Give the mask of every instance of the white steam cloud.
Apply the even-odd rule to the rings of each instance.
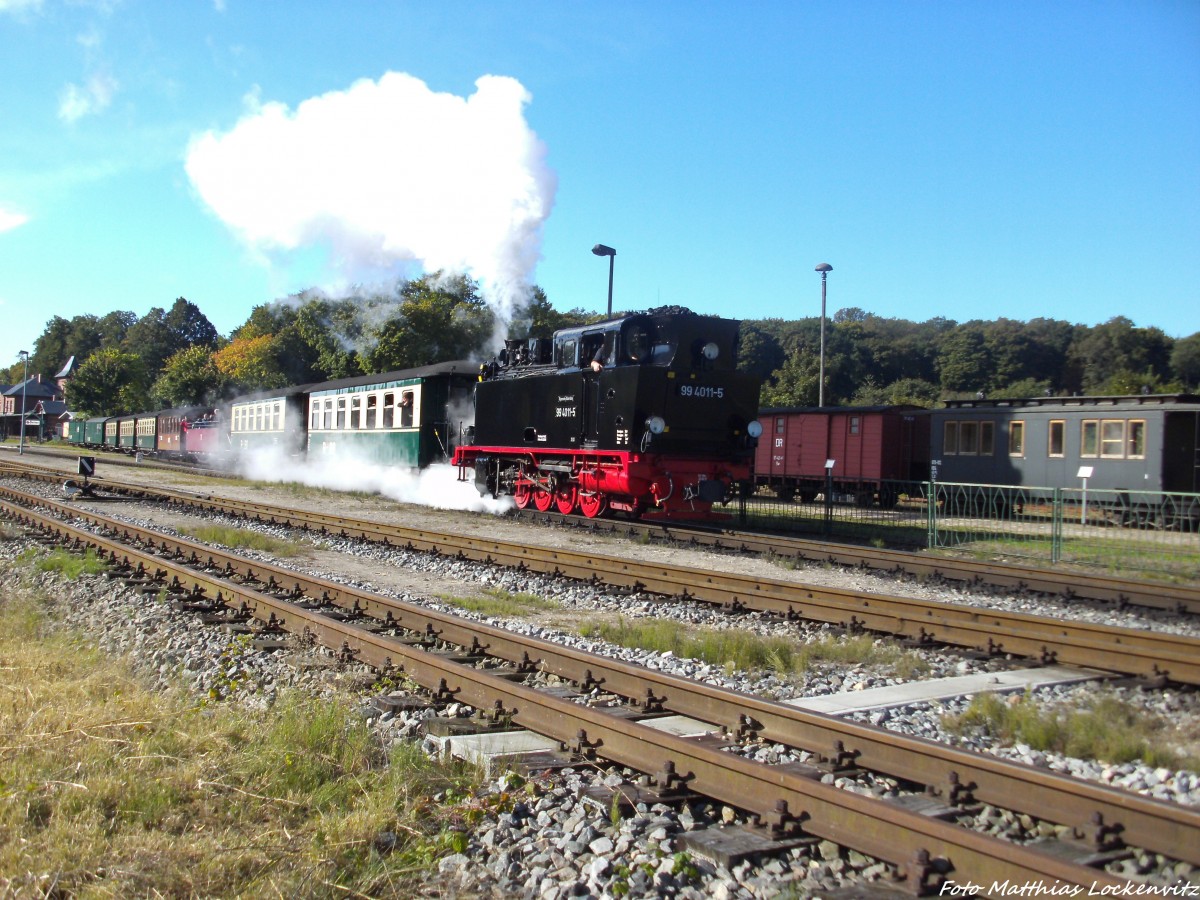
[[[457,468],[446,464],[433,465],[417,473],[339,454],[336,458],[308,458],[297,460],[278,448],[270,447],[241,453],[233,464],[237,473],[251,480],[276,483],[296,483],[333,490],[372,492],[397,501],[444,509],[503,514],[514,507],[510,497],[495,499],[479,495],[472,481],[459,481]]]
[[[496,315],[506,323],[527,298],[540,253],[541,231],[553,203],[557,180],[545,162],[545,147],[523,118],[530,95],[516,79],[497,76],[481,76],[469,98],[434,92],[421,79],[390,71],[377,81],[360,80],[344,91],[332,92],[301,102],[294,111],[280,103],[257,104],[227,133],[208,132],[192,141],[185,170],[204,202],[254,250],[267,254],[323,245],[331,251],[330,262],[347,282],[361,285],[416,261],[430,271],[441,269],[477,278]]]

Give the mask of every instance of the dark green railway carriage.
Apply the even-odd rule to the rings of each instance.
[[[69,421],[67,427],[67,440],[69,444],[81,446],[86,445],[86,426],[87,420],[75,418]]]
[[[471,393],[478,378],[479,365],[466,361],[454,361],[408,370],[371,375],[314,385],[308,396],[308,455],[313,460],[334,459],[421,470],[433,463],[448,462],[472,416]]]
[[[289,456],[303,454],[306,445],[307,399],[311,385],[301,385],[270,391],[266,391],[237,398],[230,402],[228,412],[230,448],[236,453],[247,453],[272,448]]]
[[[151,413],[138,414],[135,418],[135,425],[134,446],[135,450],[152,454],[157,449],[158,431],[158,413]]]

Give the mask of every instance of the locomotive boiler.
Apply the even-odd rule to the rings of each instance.
[[[737,370],[738,322],[675,308],[664,308],[555,332],[554,337],[509,341],[494,361],[483,366],[475,392],[475,426],[453,457],[461,480],[473,478],[481,494],[512,495],[517,506],[596,516],[616,509],[634,517],[711,518],[714,504],[728,503],[740,483],[749,482],[757,438],[758,379]]]

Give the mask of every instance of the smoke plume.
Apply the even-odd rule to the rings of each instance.
[[[553,204],[557,180],[545,162],[545,147],[523,118],[530,95],[516,79],[490,75],[479,78],[469,98],[435,92],[414,76],[390,71],[377,81],[362,79],[346,89],[308,99],[292,110],[282,103],[251,101],[250,111],[227,133],[207,132],[191,141],[185,168],[199,196],[247,245],[278,265],[293,251],[324,247],[334,276],[349,284],[371,283],[401,273],[408,263],[468,275],[479,281],[485,298],[503,324],[525,303],[540,254],[541,230]]]

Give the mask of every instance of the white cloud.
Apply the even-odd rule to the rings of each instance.
[[[26,215],[2,208],[0,208],[0,233],[4,233],[15,229],[25,224],[30,221],[30,217]]]
[[[68,84],[61,95],[58,115],[60,119],[68,123],[72,123],[85,116],[99,113],[109,106],[118,88],[118,84],[113,77],[105,73],[97,73],[89,77],[85,85]]]
[[[526,295],[540,253],[541,229],[553,205],[557,179],[545,163],[545,147],[526,123],[523,112],[531,97],[516,79],[484,75],[469,98],[433,91],[418,78],[390,71],[377,81],[362,79],[344,91],[331,92],[302,102],[294,111],[280,103],[262,103],[254,90],[246,98],[247,114],[227,133],[208,132],[192,140],[185,169],[203,201],[252,248],[259,251],[291,251],[315,245],[330,247],[337,270],[350,282],[361,282],[410,262],[475,276],[503,319]]]
[[[42,4],[42,0],[0,0],[0,13],[12,12],[13,13],[20,13],[30,11],[39,11]]]

